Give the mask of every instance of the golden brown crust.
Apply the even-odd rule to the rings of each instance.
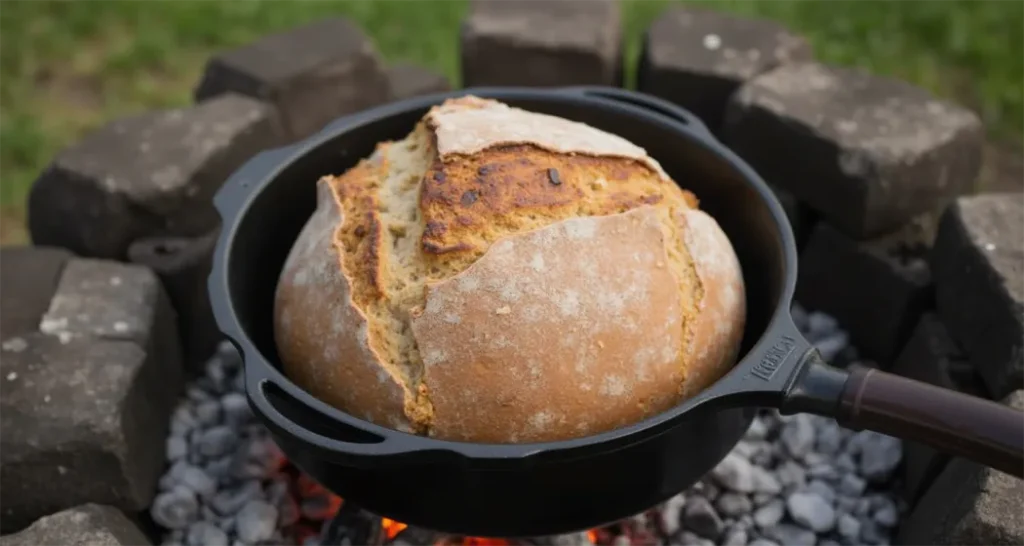
[[[287,374],[315,395],[341,409],[377,423],[442,438],[489,442],[556,440],[609,430],[664,410],[712,383],[734,363],[746,315],[742,275],[731,245],[712,218],[697,209],[697,198],[676,186],[644,151],[619,138],[583,125],[523,111],[468,96],[434,108],[405,140],[380,144],[374,155],[339,177],[322,180],[319,208],[297,241],[279,284],[275,328]],[[302,274],[334,265],[337,270],[321,283],[309,284]]]
[[[351,284],[342,272],[336,234],[342,219],[340,206],[329,177],[318,181],[318,202],[316,210],[304,228],[284,266],[276,294],[275,311],[275,336],[279,354],[286,374],[301,387],[325,402],[369,421],[401,430],[409,430],[410,426],[403,412],[404,388],[395,377],[379,364],[379,356],[369,347],[367,320],[351,300]]]
[[[472,156],[460,157],[446,162],[435,160],[423,183],[421,206],[427,227],[423,242],[425,251],[433,255],[477,250],[477,256],[490,243],[483,232],[496,225],[513,232],[536,223],[537,219],[561,219],[579,214],[604,215],[627,211],[642,205],[658,203],[667,198],[678,201],[679,206],[697,206],[692,194],[678,190],[672,182],[660,178],[644,163],[628,159],[554,153],[532,145],[520,144],[492,148]]]
[[[568,219],[531,232],[511,236],[493,244],[483,257],[457,276],[429,286],[424,312],[411,323],[425,364],[425,379],[434,405],[433,434],[443,438],[481,442],[532,442],[579,436],[618,427],[667,409],[677,401],[682,377],[679,360],[683,345],[682,308],[673,273],[668,267],[661,221],[653,208],[645,207],[610,216]]]

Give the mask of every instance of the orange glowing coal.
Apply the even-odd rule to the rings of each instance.
[[[388,540],[392,540],[402,531],[408,527],[406,524],[392,520],[388,518],[382,518],[382,526],[386,535]]]

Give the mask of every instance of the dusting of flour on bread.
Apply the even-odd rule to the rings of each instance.
[[[371,157],[337,176],[326,176],[319,182],[318,207],[290,253],[277,289],[275,333],[287,374],[301,386],[336,407],[385,426],[451,440],[498,443],[563,439],[609,430],[664,411],[723,374],[735,356],[744,323],[744,294],[738,259],[714,219],[699,210],[696,196],[680,188],[640,146],[591,126],[467,95],[432,108],[404,140],[380,143]]]

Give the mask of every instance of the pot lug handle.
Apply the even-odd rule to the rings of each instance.
[[[375,467],[395,463],[411,455],[421,462],[428,459],[433,461],[438,452],[415,449],[410,442],[404,441],[403,433],[362,422],[342,414],[318,400],[312,401],[316,408],[301,400],[297,387],[286,381],[277,381],[272,377],[257,377],[246,377],[248,399],[257,414],[274,434],[283,438],[295,438],[302,442],[304,451],[313,452],[322,460],[331,460],[356,467]],[[337,413],[333,419],[324,414]]]
[[[869,368],[857,366],[852,369],[841,395],[837,421],[852,429],[868,429],[927,444],[956,456],[964,457],[1019,478],[1024,478],[1024,412],[999,403]]]
[[[568,93],[580,94],[586,96],[606,99],[639,107],[660,114],[685,125],[694,131],[708,138],[715,138],[701,119],[689,111],[666,100],[644,93],[625,90],[620,88],[604,86],[573,86],[560,89]]]

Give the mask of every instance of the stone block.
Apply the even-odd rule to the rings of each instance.
[[[152,501],[164,461],[164,443],[167,435],[172,396],[180,384],[159,363],[158,355],[148,354],[134,342],[81,337],[63,340],[55,336],[37,333],[25,336],[18,350],[4,349],[0,361],[0,434],[3,438],[3,448],[0,452],[0,506],[0,529],[4,534],[18,530],[43,516],[84,503],[108,504],[128,512],[142,511]]]
[[[688,7],[667,9],[650,25],[643,39],[643,47],[637,79],[639,90],[664,98],[689,110],[699,117],[714,131],[718,131],[729,98],[741,85],[758,75],[789,62],[811,60],[813,56],[810,44],[775,21],[741,17],[716,11]]]
[[[946,467],[920,500],[902,525],[895,543],[911,545],[1024,545],[1024,482],[1012,476],[960,458],[954,458]],[[1024,411],[1024,391],[1018,391],[1005,399],[1004,403]]]
[[[387,69],[391,100],[400,100],[433,93],[451,91],[451,86],[447,78],[443,75],[421,66],[409,63],[396,63]]]
[[[893,365],[892,370],[896,374],[950,389],[966,392],[973,395],[987,397],[984,386],[962,350],[950,336],[946,328],[935,314],[927,313],[922,316],[910,338]],[[913,504],[945,466],[950,457],[928,446],[913,441],[904,441],[904,456],[903,481],[904,495],[909,504]]]
[[[28,224],[34,244],[65,247],[83,256],[124,260],[129,243],[139,238],[160,235],[197,236],[217,227],[219,218],[212,204],[212,196],[230,174],[253,155],[278,143],[269,109],[258,101],[232,94],[189,108],[146,113],[113,121],[61,152],[35,182],[28,200]]]
[[[236,92],[264,101],[275,108],[287,139],[296,140],[311,135],[336,118],[374,106],[388,99],[388,80],[379,55],[371,39],[357,26],[344,18],[333,18],[315,22],[265,37],[243,46],[217,54],[208,61],[204,74],[195,91],[196,100],[203,101],[226,92]]]
[[[219,229],[202,236],[194,238],[181,238],[169,237],[142,239],[130,245],[128,255],[131,262],[148,267],[158,275],[177,314],[178,331],[181,336],[186,366],[197,370],[215,350],[223,337],[214,320],[207,289],[207,280],[211,267]]]
[[[836,318],[850,336],[859,353],[878,362],[885,369],[901,348],[923,312],[930,304],[932,295],[925,243],[909,236],[858,242],[841,233],[826,222],[818,222],[800,256],[796,300],[809,309],[822,311]]]
[[[0,248],[0,293],[3,297],[0,301],[0,339],[4,342],[13,337],[37,331],[41,318],[48,308],[66,262],[74,255],[65,249],[42,247],[20,246]]]
[[[139,546],[152,544],[138,527],[124,514],[115,508],[96,504],[85,504],[54,514],[43,517],[24,530],[14,534],[0,537],[0,546],[30,546],[49,545],[72,546]]]
[[[461,30],[461,69],[463,86],[522,86],[545,87],[576,85],[622,85],[622,44],[621,13],[618,0],[589,0],[585,2],[570,0],[472,0]]]
[[[955,340],[963,347],[993,397],[998,399],[1024,387],[1024,249],[1024,193],[999,194],[993,193],[960,198],[948,208],[942,217],[930,261],[936,287],[936,301],[939,314]]]
[[[927,92],[902,81],[871,75],[858,69],[836,68],[813,63],[789,63],[745,83],[730,99],[722,129],[723,139],[770,183],[787,190],[849,236],[858,239],[871,239],[896,230],[917,216],[944,208],[953,198],[970,190],[979,172],[984,134],[979,118],[967,109],[936,99]]]

